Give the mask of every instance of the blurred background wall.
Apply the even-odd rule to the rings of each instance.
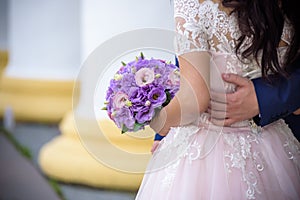
[[[171,1],[151,0],[112,0],[108,1],[102,0],[0,0],[0,47],[3,63],[9,55],[9,61],[4,71],[0,87],[0,117],[8,107],[13,110],[17,119],[35,121],[59,121],[67,110],[71,110],[70,100],[73,84],[81,65],[87,57],[96,47],[112,37],[124,32],[141,28],[160,28],[173,30],[173,10]],[[83,92],[86,87],[82,79]]]
[[[5,66],[7,65],[8,55],[7,49],[8,45],[8,8],[8,0],[0,0],[0,76]]]
[[[8,9],[7,11],[8,5],[8,0],[0,0],[0,49],[2,50],[6,50],[7,48],[7,40],[8,18]]]
[[[0,71],[0,117],[8,120],[55,123],[59,125],[61,135],[55,138],[42,148],[39,157],[39,162],[42,170],[47,175],[66,182],[85,184],[100,187],[136,190],[140,183],[143,174],[135,174],[123,173],[103,165],[92,156],[84,147],[76,131],[76,124],[74,124],[72,109],[72,98],[74,83],[81,66],[84,61],[95,48],[112,37],[124,32],[142,28],[160,28],[170,30],[174,29],[172,1],[166,0],[50,0],[0,0],[0,54],[1,58]],[[153,138],[149,138],[138,143],[133,137],[121,135],[112,122],[106,120],[98,122],[105,131],[113,144],[126,151],[135,152],[149,152]],[[84,134],[88,135],[91,145],[98,149],[103,147],[103,138],[97,137],[97,130],[92,129],[89,125],[89,117],[83,115],[82,120],[85,124],[86,129]],[[80,79],[80,95],[84,97],[85,92],[90,89],[88,74]],[[128,164],[146,166],[147,161],[129,160],[120,159]],[[80,104],[86,104],[85,99],[80,97]],[[146,131],[151,132],[148,128]]]
[[[37,79],[74,79],[77,71],[80,66],[80,0],[75,0],[9,0],[8,8],[9,30],[8,28],[9,38],[9,47],[10,57],[9,64],[5,72],[6,76],[15,77]]]

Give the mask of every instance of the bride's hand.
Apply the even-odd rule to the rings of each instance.
[[[166,117],[165,118],[166,114],[166,113],[164,109],[160,110],[162,111],[157,112],[151,121],[150,124],[149,124],[152,129],[157,133],[162,136],[168,135],[167,134],[169,130],[169,127],[166,126],[166,119],[165,121]]]
[[[151,150],[152,155],[157,148],[160,142],[159,140],[155,140],[153,143]]]

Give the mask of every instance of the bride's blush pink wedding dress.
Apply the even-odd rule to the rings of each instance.
[[[251,120],[242,121],[229,127],[216,126],[209,122],[209,113],[202,113],[194,123],[184,126],[172,128],[166,137],[162,140],[150,161],[136,199],[155,200],[178,200],[240,200],[247,199],[270,200],[295,200],[300,199],[300,145],[288,127],[283,120],[279,120],[262,128],[255,126]],[[188,40],[179,40],[178,46],[179,54],[195,51],[207,51],[210,56],[210,90],[219,91],[234,92],[235,86],[222,82],[221,73],[226,72],[236,73],[249,78],[254,78],[261,75],[261,71],[254,59],[243,63],[239,60],[235,52],[236,42],[240,35],[236,14],[228,14],[219,3],[209,0],[198,2],[198,0],[174,0],[176,27],[178,34],[185,36]],[[283,31],[282,40],[289,45],[292,28],[286,20]],[[287,47],[278,48],[279,61],[282,63]],[[248,43],[252,41],[249,37]]]

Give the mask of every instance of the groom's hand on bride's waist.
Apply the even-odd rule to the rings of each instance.
[[[210,106],[208,110],[211,115],[211,122],[217,125],[222,126],[229,126],[236,122],[245,120],[250,119],[259,114],[259,108],[255,90],[254,86],[251,80],[247,79],[235,74],[222,74],[223,80],[229,83],[232,83],[236,85],[236,91],[233,93],[220,93],[212,91],[211,92]]]

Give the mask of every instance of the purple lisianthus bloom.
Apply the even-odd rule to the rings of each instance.
[[[113,93],[113,91],[111,87],[109,87],[106,94],[106,100],[108,101],[112,95]]]
[[[123,92],[127,92],[133,87],[137,85],[132,81],[134,78],[134,74],[130,73],[127,74],[123,75],[123,77],[121,81],[120,82],[121,86],[122,84],[122,90]]]
[[[164,87],[160,86],[158,86],[154,88],[148,93],[148,98],[154,108],[160,107],[166,100],[167,97],[165,91],[164,92]]]
[[[152,119],[155,113],[154,107],[150,105],[151,106],[145,106],[143,107],[139,110],[138,111],[135,116],[136,121],[141,124],[148,122]]]
[[[157,68],[164,68],[165,66],[165,62],[161,60],[155,59],[152,58],[149,62],[150,62],[151,66],[153,66]]]
[[[134,104],[143,103],[146,101],[147,101],[148,95],[147,86],[145,87],[137,87],[131,90],[130,93],[130,99],[129,97],[130,101]]]
[[[158,67],[156,68],[155,66],[154,71],[155,75],[155,79],[153,83],[157,85],[165,85],[163,84],[167,81],[168,77],[166,74],[168,73],[166,68],[162,67]]]
[[[117,126],[121,129],[123,128],[123,124],[124,125],[129,129],[133,129],[134,128],[135,120],[132,113],[128,107],[123,107],[117,111],[116,112],[115,117],[113,118]]]
[[[110,81],[110,88],[113,92],[114,93],[119,92],[122,87],[121,82],[113,79]]]
[[[152,84],[149,84],[142,87],[137,87],[130,92],[129,99],[132,103],[131,109],[133,112],[137,112],[146,106],[147,106],[147,103],[145,102],[149,101],[148,96],[148,95],[153,88],[157,87]]]
[[[149,68],[149,62],[150,64],[149,60],[143,59],[139,58],[141,59],[138,59],[134,65],[135,66],[137,71],[141,69],[142,68],[147,67],[145,68]]]

